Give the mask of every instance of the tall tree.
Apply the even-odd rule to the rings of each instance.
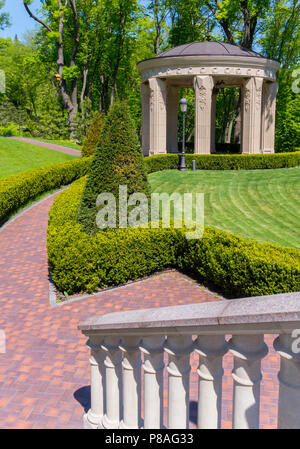
[[[123,63],[124,56],[131,58],[129,43],[136,38],[133,34],[134,26],[140,17],[141,8],[136,0],[54,0],[50,2],[46,0],[41,0],[42,6],[40,17],[32,12],[30,8],[31,0],[23,0],[25,8],[30,17],[42,26],[45,46],[51,46],[56,49],[56,60],[58,73],[60,77],[60,90],[65,108],[68,112],[71,136],[75,136],[74,125],[74,119],[86,96],[91,98],[94,106],[98,100],[98,109],[106,111],[113,103],[115,98],[118,94],[117,87],[119,74]]]
[[[299,0],[273,0],[269,13],[266,17],[261,28],[261,36],[258,42],[261,48],[261,52],[268,58],[280,61],[282,69],[287,69],[298,64],[299,63],[300,47],[300,4]]]
[[[163,38],[167,36],[165,36],[167,27],[166,23],[169,13],[168,0],[151,0],[149,6],[148,4],[148,9],[153,19],[154,36],[153,49],[155,54],[158,55],[163,44]]]
[[[30,17],[43,26],[46,31],[57,38],[57,62],[61,95],[66,109],[68,112],[68,117],[71,137],[74,137],[74,118],[78,110],[78,101],[77,97],[78,91],[78,69],[76,65],[76,58],[78,51],[80,38],[79,29],[79,21],[76,0],[58,0],[55,2],[42,1],[43,10],[48,20],[43,20],[38,17],[31,11],[30,6],[33,0],[23,0],[24,6]],[[71,52],[68,63],[67,61],[65,48],[66,44],[65,27],[67,22],[70,27],[70,21],[74,22],[71,24],[72,36],[72,45]]]

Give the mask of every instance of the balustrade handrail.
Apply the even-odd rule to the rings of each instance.
[[[163,414],[164,368],[168,377],[168,427],[172,429],[189,427],[189,397],[191,364],[190,359],[192,352],[198,359],[198,428],[221,428],[223,357],[229,351],[234,358],[232,374],[234,392],[232,422],[234,428],[259,428],[260,405],[261,361],[268,353],[268,347],[264,340],[264,334],[274,334],[273,347],[280,356],[278,410],[278,428],[300,428],[300,292],[267,296],[255,297],[128,311],[93,316],[77,327],[89,338],[87,344],[91,351],[90,361],[91,379],[91,408],[83,417],[84,428],[163,428]]]
[[[288,332],[300,323],[300,292],[294,292],[267,296],[253,297],[183,305],[111,313],[103,315],[94,315],[77,327],[85,334],[91,335],[96,333],[106,335],[110,334],[129,335],[140,335],[187,334],[199,333],[199,327],[202,333],[224,333],[227,329],[228,333],[238,332],[239,334],[256,332],[261,333],[281,333]]]

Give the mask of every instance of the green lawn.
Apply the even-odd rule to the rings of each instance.
[[[24,142],[8,139],[4,137],[0,137],[0,178],[2,178],[28,170],[45,166],[53,163],[64,162],[78,157],[76,156],[70,155],[47,149],[36,145],[32,145]]]
[[[266,241],[285,246],[300,248],[300,234],[299,230],[300,216],[300,167],[286,169],[239,171],[191,171],[183,172],[168,170],[151,174],[149,178],[153,192],[166,193],[178,192],[183,193],[187,192],[204,193],[205,203],[205,225],[211,225],[247,238],[253,238],[259,241]]]

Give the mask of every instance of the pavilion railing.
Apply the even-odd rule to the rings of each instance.
[[[198,428],[221,428],[223,357],[228,350],[234,357],[233,375],[233,428],[259,428],[260,403],[261,361],[269,350],[263,339],[266,334],[273,335],[275,349],[280,356],[278,411],[278,428],[300,428],[300,292],[268,296],[132,311],[93,316],[78,327],[88,338],[87,344],[91,351],[90,361],[91,377],[91,408],[84,416],[84,428],[125,429],[137,428],[154,429],[163,428],[163,390],[168,387],[168,429],[181,429],[189,427],[190,354],[194,352],[199,356],[198,377]],[[164,385],[164,369],[168,372],[168,385]],[[169,357],[165,368],[164,353]],[[143,410],[140,408],[143,395]],[[230,340],[225,339],[230,334]]]

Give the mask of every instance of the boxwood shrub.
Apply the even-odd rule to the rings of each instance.
[[[50,211],[50,215],[48,231],[48,258],[52,277],[59,289],[70,294],[83,291],[92,292],[99,288],[115,285],[150,274],[167,266],[174,266],[179,245],[182,239],[180,232],[176,230],[135,228],[100,231],[94,235],[89,235],[83,231],[83,226],[76,222],[76,215],[85,182],[85,178],[76,182],[57,197]]]
[[[255,241],[247,241],[235,235],[206,226],[203,238],[196,240],[186,240],[184,229],[163,229],[133,228],[101,231],[92,236],[85,233],[81,225],[76,222],[76,214],[85,182],[84,178],[77,181],[57,197],[51,209],[48,231],[48,255],[51,274],[59,290],[72,294],[79,292],[92,292],[100,288],[116,285],[148,275],[167,267],[176,267],[195,276],[200,280],[210,281],[226,295],[232,297],[254,296],[296,291],[300,291],[300,250],[282,247],[268,243],[260,244]]]
[[[236,170],[243,169],[247,170],[258,169],[270,169],[294,167],[300,165],[300,151],[287,153],[264,154],[246,155],[242,154],[222,155],[214,155],[216,154],[206,155],[186,154],[186,162],[187,168],[192,168],[192,160],[195,160],[196,164],[196,169],[211,170]],[[165,154],[145,157],[145,160],[148,174],[168,169],[179,169],[180,154]]]
[[[0,224],[4,222],[7,218],[11,214],[30,200],[45,192],[61,186],[70,184],[73,181],[83,176],[88,172],[91,162],[91,158],[83,158],[61,163],[52,164],[42,168],[27,171],[0,180]]]

